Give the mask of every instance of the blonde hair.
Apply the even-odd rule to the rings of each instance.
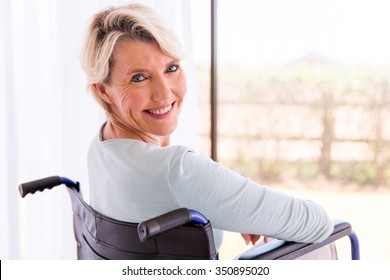
[[[184,56],[182,49],[174,33],[170,28],[155,11],[148,7],[137,4],[131,4],[126,6],[110,7],[101,11],[94,15],[90,23],[81,57],[82,69],[86,72],[88,88],[99,103],[109,113],[108,103],[101,99],[93,84],[105,82],[110,82],[111,68],[113,65],[113,50],[118,43],[128,40],[133,41],[139,41],[151,43],[157,43],[163,53],[175,59],[181,60]]]

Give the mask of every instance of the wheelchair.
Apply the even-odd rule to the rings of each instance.
[[[197,211],[184,208],[177,209],[159,216],[137,224],[115,220],[100,213],[94,209],[83,200],[79,182],[60,176],[49,177],[25,183],[19,185],[19,192],[21,197],[61,185],[66,186],[71,199],[73,214],[73,226],[77,247],[77,259],[82,260],[206,260],[218,260],[218,253],[215,247],[212,226],[209,220]],[[319,243],[310,243],[288,242],[281,240],[274,240],[238,257],[237,260],[289,260],[298,259],[341,238],[348,236],[351,243],[351,259],[360,260],[359,241],[348,222],[343,221],[335,223],[333,233],[325,240]]]

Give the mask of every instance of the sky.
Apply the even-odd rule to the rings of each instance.
[[[343,64],[350,64],[390,65],[390,1],[384,0],[357,0],[353,1],[341,0],[240,0],[218,0],[218,54],[219,62],[225,64],[234,64],[246,67],[259,67],[269,65],[281,65],[295,60],[309,53],[317,53]],[[199,63],[207,63],[209,56],[209,0],[204,0],[192,1],[193,15],[194,50],[194,60]]]

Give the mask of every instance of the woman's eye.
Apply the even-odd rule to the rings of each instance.
[[[178,70],[179,66],[177,65],[172,65],[167,68],[167,72],[176,72]]]
[[[138,74],[134,75],[131,79],[132,82],[134,82],[138,83],[143,81],[146,80],[146,77],[140,74]]]

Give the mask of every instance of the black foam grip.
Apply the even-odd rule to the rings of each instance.
[[[25,183],[19,185],[19,192],[22,197],[26,197],[25,196],[30,193],[33,194],[37,191],[42,191],[46,189],[50,189],[54,187],[54,186],[61,185],[62,181],[60,177],[58,176],[52,176],[50,177],[49,177]]]
[[[138,233],[140,241],[143,242],[157,235],[170,230],[186,224],[190,222],[192,218],[190,213],[188,209],[184,208],[180,208],[143,222],[138,225]]]

